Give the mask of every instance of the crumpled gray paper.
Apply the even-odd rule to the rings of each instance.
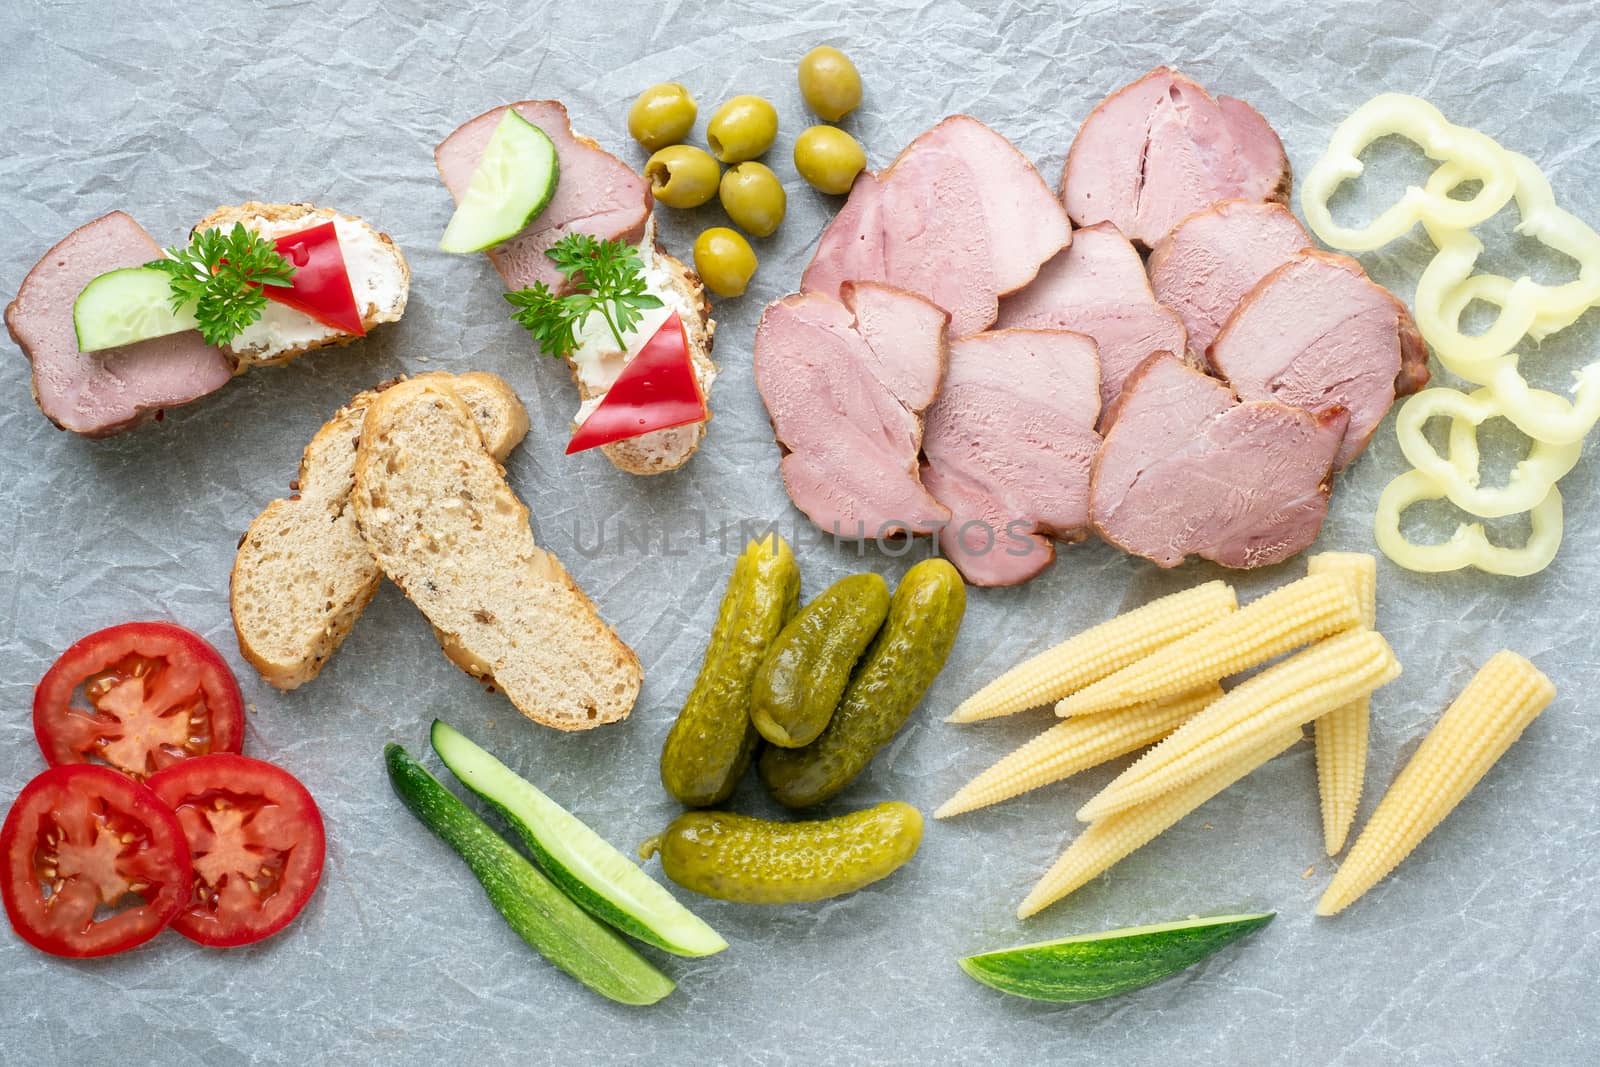
[[[1600,921],[1596,791],[1600,522],[1594,454],[1564,482],[1568,538],[1554,567],[1530,580],[1380,571],[1380,621],[1407,670],[1376,698],[1365,818],[1399,762],[1476,667],[1502,646],[1531,655],[1562,694],[1455,814],[1388,880],[1335,921],[1310,914],[1333,866],[1323,855],[1310,745],[1273,762],[1099,880],[1024,925],[1013,907],[1075,832],[1072,814],[1123,762],[928,830],[921,854],[892,879],[831,903],[765,909],[689,899],[733,946],[710,960],[662,962],[681,989],[653,1009],[624,1009],[598,999],[539,959],[497,918],[465,867],[390,795],[379,752],[392,739],[423,756],[429,719],[444,716],[626,849],[676,814],[656,779],[656,753],[697,665],[737,543],[718,544],[724,522],[800,522],[806,595],[860,568],[898,578],[911,559],[822,542],[789,505],[750,370],[750,341],[762,305],[790,290],[836,201],[814,193],[794,176],[789,148],[808,120],[795,87],[794,63],[817,42],[839,44],[861,67],[867,102],[847,123],[878,166],[946,113],[969,111],[1016,141],[1053,184],[1078,123],[1100,97],[1163,62],[1260,108],[1303,173],[1340,117],[1381,90],[1414,92],[1544,164],[1565,207],[1600,222],[1600,35],[1589,3],[1460,4],[1206,0],[1166,4],[767,3],[440,4],[371,0],[332,4],[149,0],[136,6],[16,0],[1,6],[0,292],[9,296],[41,253],[76,224],[124,208],[167,244],[219,202],[308,199],[367,217],[401,244],[415,269],[409,313],[362,344],[253,373],[159,423],[103,443],[59,433],[34,410],[20,354],[0,358],[0,627],[0,797],[8,801],[43,765],[29,729],[30,689],[55,656],[83,633],[130,618],[170,617],[207,634],[235,666],[252,708],[246,752],[282,763],[308,784],[328,819],[329,861],[320,892],[291,929],[253,949],[205,950],[171,934],[119,959],[61,962],[0,934],[0,1062],[640,1062],[1577,1063],[1595,1060]],[[530,351],[487,262],[433,250],[452,205],[432,167],[431,148],[460,122],[509,99],[560,97],[580,129],[640,166],[623,121],[634,93],[660,79],[687,83],[707,114],[728,95],[755,91],[777,103],[783,128],[768,159],[789,186],[788,220],[756,249],[762,266],[747,297],[718,304],[716,417],[701,453],[678,475],[637,480],[596,455],[560,455],[575,396],[564,369]],[[266,687],[237,655],[225,599],[235,540],[266,501],[284,494],[311,433],[351,394],[393,374],[436,369],[496,371],[511,380],[530,408],[534,429],[508,466],[538,530],[643,659],[647,681],[631,721],[577,736],[536,727],[444,661],[420,613],[386,587],[322,677],[290,695]],[[1091,622],[1219,573],[1202,565],[1167,573],[1098,544],[1079,544],[1027,587],[973,593],[961,642],[916,719],[835,807],[901,797],[928,811],[972,775],[1052,721],[1047,712],[963,729],[939,721],[975,685]],[[1261,908],[1280,912],[1266,931],[1176,979],[1115,1001],[1064,1008],[1014,1001],[972,983],[954,965],[959,954],[1110,927]],[[1402,461],[1388,424],[1339,486],[1318,548],[1371,550],[1371,510]],[[1593,313],[1531,360],[1549,385],[1600,347]],[[1362,260],[1406,299],[1428,249],[1418,238]],[[662,237],[681,256],[718,210],[662,213]],[[1417,156],[1379,150],[1378,181],[1423,175]],[[1249,596],[1302,573],[1300,561],[1236,579]],[[1488,267],[1516,275],[1523,245],[1494,242]],[[733,801],[745,811],[773,812],[752,780]],[[1416,520],[1439,535],[1456,520],[1442,507]]]

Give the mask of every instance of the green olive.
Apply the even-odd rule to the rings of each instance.
[[[866,157],[861,145],[849,134],[835,127],[818,125],[810,127],[801,133],[794,146],[794,162],[797,170],[806,181],[821,192],[838,195],[848,193],[856,176],[866,167]]]
[[[729,168],[722,176],[719,192],[720,201],[725,211],[735,224],[755,237],[766,237],[775,231],[785,216],[786,196],[783,186],[772,170],[759,162],[747,161]]]
[[[772,104],[760,97],[752,95],[739,95],[727,101],[712,114],[707,126],[707,141],[713,154],[724,163],[734,163],[754,159],[766,152],[776,137],[778,126],[778,116]]]
[[[630,135],[647,149],[653,152],[661,148],[682,142],[692,127],[697,115],[697,104],[686,87],[678,83],[660,83],[647,88],[637,98],[628,111],[628,127]]]
[[[757,259],[748,242],[737,232],[727,227],[714,227],[702,232],[696,240],[693,247],[695,267],[706,287],[719,296],[734,297],[742,295],[757,266]]]
[[[831,122],[836,122],[858,106],[862,98],[862,83],[856,67],[848,57],[836,48],[824,45],[814,48],[803,57],[798,68],[799,89],[808,107],[820,117]]]
[[[673,208],[691,208],[705,204],[716,194],[721,170],[715,160],[703,150],[689,145],[673,145],[656,151],[645,165],[644,174],[657,201]]]

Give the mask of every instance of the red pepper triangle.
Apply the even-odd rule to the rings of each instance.
[[[366,331],[354,296],[334,222],[330,221],[275,239],[277,249],[295,269],[290,286],[261,286],[268,298],[299,311],[342,333],[364,336]]]
[[[709,416],[690,353],[685,328],[680,316],[674,312],[644,346],[628,361],[597,407],[576,430],[565,452],[570,454],[659,430],[704,421]]]

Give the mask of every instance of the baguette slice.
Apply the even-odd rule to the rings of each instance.
[[[453,391],[434,382],[414,380],[387,389],[368,407],[355,463],[354,514],[362,536],[381,569],[418,605],[435,629],[448,656],[470,674],[499,687],[528,719],[563,730],[587,729],[628,716],[643,680],[637,656],[606,624],[557,559],[534,543],[527,509],[506,484],[503,470],[484,448],[470,412]]]
[[[350,505],[357,448],[366,409],[391,382],[357,395],[317,432],[303,454],[293,498],[272,501],[251,525],[240,543],[230,581],[230,606],[241,654],[276,688],[291,690],[311,680],[339,647],[379,587],[382,574],[358,532]],[[494,375],[477,372],[455,375],[436,372],[416,378],[451,389],[468,406],[486,447],[501,460],[521,441],[528,429],[527,412],[509,385]]]
[[[654,220],[652,216],[640,245],[641,253],[647,252],[646,269],[668,307],[678,311],[683,321],[696,377],[708,403],[718,368],[711,355],[716,323],[710,316],[710,302],[698,274],[670,254],[654,239]],[[600,450],[617,469],[636,475],[660,474],[680,468],[693,456],[706,433],[706,421],[651,432],[602,446]],[[574,431],[598,403],[605,391],[588,373],[589,366],[569,357],[567,362],[583,403],[573,424]],[[611,369],[620,370],[619,354],[613,351],[603,354],[598,361]]]
[[[273,204],[251,201],[241,205],[219,207],[195,225],[194,232],[215,228],[232,228],[236,221],[268,237],[281,237],[333,220],[352,289],[365,329],[401,319],[408,300],[410,273],[408,262],[390,237],[361,219],[307,203]],[[238,359],[241,373],[247,366],[281,364],[319,348],[346,344],[358,338],[319,322],[297,310],[269,301],[261,318],[223,348]]]

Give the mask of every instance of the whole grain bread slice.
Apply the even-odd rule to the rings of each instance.
[[[308,203],[275,204],[251,201],[242,204],[217,208],[193,226],[193,232],[215,228],[229,228],[241,221],[247,228],[279,237],[333,220],[340,239],[347,270],[364,328],[370,331],[376,325],[400,320],[409,296],[410,267],[391,237],[357,216],[347,215]],[[249,330],[224,348],[239,361],[240,372],[252,365],[279,365],[315,349],[351,343],[358,336],[318,323],[288,339],[259,338]],[[273,308],[272,313],[295,314],[284,309]]]
[[[484,448],[470,412],[453,390],[431,381],[412,380],[392,387],[368,406],[356,459],[352,506],[360,532],[378,566],[418,605],[435,629],[448,656],[471,675],[496,685],[528,719],[563,730],[585,729],[626,718],[636,699],[643,676],[636,655],[600,618],[598,612],[555,557],[534,543],[526,508],[505,481],[503,469]]]
[[[241,653],[271,685],[288,690],[310,681],[339,647],[379,587],[382,573],[361,539],[350,505],[357,450],[366,409],[391,382],[353,397],[313,438],[303,455],[293,497],[273,501],[254,521],[240,542],[230,581],[230,607]],[[468,408],[487,449],[501,460],[526,436],[528,413],[509,385],[494,375],[475,372],[458,375],[435,372],[417,378],[451,390]]]

